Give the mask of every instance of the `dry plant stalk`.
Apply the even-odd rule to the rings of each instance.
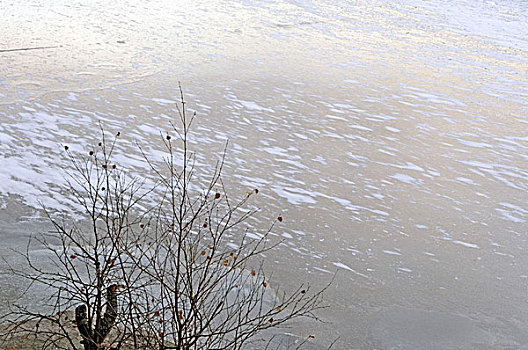
[[[251,347],[251,340],[265,330],[278,327],[298,317],[315,317],[313,312],[320,308],[323,290],[312,292],[306,284],[289,293],[281,292],[271,287],[262,265],[262,255],[277,244],[270,244],[269,236],[275,224],[283,219],[279,216],[271,226],[256,239],[244,229],[244,222],[257,212],[248,208],[248,202],[259,190],[252,190],[241,200],[234,202],[227,195],[221,179],[225,150],[202,190],[198,190],[194,154],[189,149],[189,134],[195,115],[188,117],[183,92],[178,107],[178,125],[172,123],[170,133],[161,135],[166,156],[161,164],[155,162],[139,147],[157,181],[146,187],[146,181],[131,177],[112,160],[119,133],[110,141],[101,127],[102,140],[84,155],[77,155],[65,147],[74,169],[69,175],[69,191],[80,206],[86,222],[66,221],[46,210],[55,231],[33,238],[53,256],[53,270],[43,269],[32,257],[30,243],[22,254],[27,264],[25,268],[11,267],[11,272],[30,281],[32,287],[47,288],[49,296],[41,310],[32,310],[19,304],[4,319],[8,324],[3,330],[5,344],[16,337],[36,335],[41,349],[80,349],[89,350],[112,349],[242,349]]]

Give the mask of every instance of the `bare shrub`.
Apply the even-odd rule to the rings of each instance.
[[[279,216],[265,232],[248,231],[244,223],[257,212],[248,204],[259,191],[251,188],[241,200],[231,200],[222,183],[223,156],[211,169],[207,183],[203,185],[203,175],[198,179],[195,167],[195,155],[189,148],[189,134],[195,115],[188,116],[182,93],[175,125],[171,124],[170,133],[160,134],[166,156],[161,162],[153,160],[139,147],[154,177],[154,182],[133,178],[114,161],[115,146],[120,134],[110,139],[101,129],[102,140],[80,156],[65,147],[74,169],[68,176],[70,180],[68,189],[79,206],[83,220],[65,219],[46,209],[54,231],[33,238],[52,255],[52,269],[44,268],[34,261],[30,243],[23,254],[27,267],[10,266],[11,272],[31,281],[31,288],[45,288],[47,297],[37,311],[19,304],[4,319],[7,323],[3,330],[6,345],[23,336],[37,335],[40,348],[79,349],[92,350],[109,349],[243,349],[265,330],[276,328],[298,317],[315,317],[313,312],[320,308],[323,290],[313,292],[307,284],[287,293],[273,288],[263,267],[263,254],[278,243],[271,243],[270,234],[275,225],[283,219]]]

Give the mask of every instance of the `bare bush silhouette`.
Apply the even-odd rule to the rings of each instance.
[[[257,212],[248,205],[259,190],[253,189],[239,200],[231,200],[221,180],[225,153],[211,169],[207,183],[203,186],[203,174],[198,178],[195,167],[195,155],[189,148],[189,134],[195,115],[189,116],[182,92],[175,124],[171,124],[169,133],[160,134],[165,154],[163,161],[154,161],[139,147],[154,178],[154,182],[132,177],[114,161],[116,148],[120,133],[111,138],[101,129],[102,140],[81,156],[64,147],[73,165],[68,188],[79,207],[82,220],[64,219],[49,210],[45,210],[54,228],[53,232],[37,235],[23,254],[27,267],[10,266],[10,272],[29,280],[32,288],[45,288],[47,297],[37,311],[19,304],[3,319],[7,322],[3,329],[5,345],[21,337],[37,336],[39,348],[96,350],[105,349],[244,349],[265,330],[276,328],[298,317],[316,317],[313,312],[321,308],[322,290],[312,291],[307,284],[287,293],[273,288],[263,267],[263,254],[278,244],[270,241],[270,234],[275,225],[283,219],[280,215],[264,232],[247,231],[245,222]],[[43,268],[34,259],[30,247],[35,242],[43,246],[52,256],[53,269]]]

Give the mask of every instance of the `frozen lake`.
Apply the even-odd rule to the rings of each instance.
[[[173,0],[141,1],[3,0],[0,5],[1,24],[0,53],[0,233],[2,256],[12,260],[11,247],[24,247],[29,233],[43,228],[39,202],[62,211],[72,200],[64,192],[60,169],[69,166],[62,153],[64,143],[79,151],[97,137],[99,120],[111,131],[122,131],[126,143],[118,150],[128,156],[126,165],[139,175],[146,172],[134,154],[134,141],[152,148],[172,117],[180,80],[190,108],[199,113],[193,141],[201,164],[214,162],[226,139],[230,142],[225,174],[232,192],[259,187],[262,212],[256,225],[264,226],[280,212],[286,219],[275,233],[285,241],[269,259],[276,283],[288,288],[307,280],[320,287],[340,270],[326,297],[329,307],[320,314],[327,324],[298,324],[290,332],[303,336],[313,334],[318,342],[326,345],[339,336],[336,349],[522,349],[528,339],[528,2],[520,0],[391,1],[297,0],[213,0],[197,1]],[[0,299],[11,301],[18,282],[0,274]]]

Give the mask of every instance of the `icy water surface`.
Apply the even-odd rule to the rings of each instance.
[[[269,259],[277,283],[287,288],[307,280],[320,287],[340,270],[326,297],[330,307],[320,315],[328,322],[320,325],[298,324],[291,332],[303,336],[313,334],[323,346],[338,337],[337,349],[519,349],[528,342],[528,222],[528,39],[528,4],[524,1],[296,1],[292,0],[246,1],[55,1],[37,0],[22,2],[6,0],[0,6],[3,21],[0,45],[0,193],[2,254],[10,259],[9,247],[24,245],[28,233],[41,227],[38,213],[39,201],[55,209],[67,208],[71,200],[63,190],[60,169],[68,166],[61,152],[64,143],[79,151],[97,137],[99,120],[110,130],[123,132],[122,163],[137,174],[146,173],[139,156],[134,153],[136,140],[155,152],[159,130],[166,128],[178,97],[178,80],[182,83],[190,107],[199,113],[192,144],[199,152],[199,165],[214,162],[227,138],[230,142],[226,170],[228,185],[235,193],[256,187],[261,189],[262,227],[280,212],[286,219],[276,233],[285,242]],[[0,295],[13,298],[13,280],[0,276]],[[6,51],[10,49],[41,48],[32,50]]]

